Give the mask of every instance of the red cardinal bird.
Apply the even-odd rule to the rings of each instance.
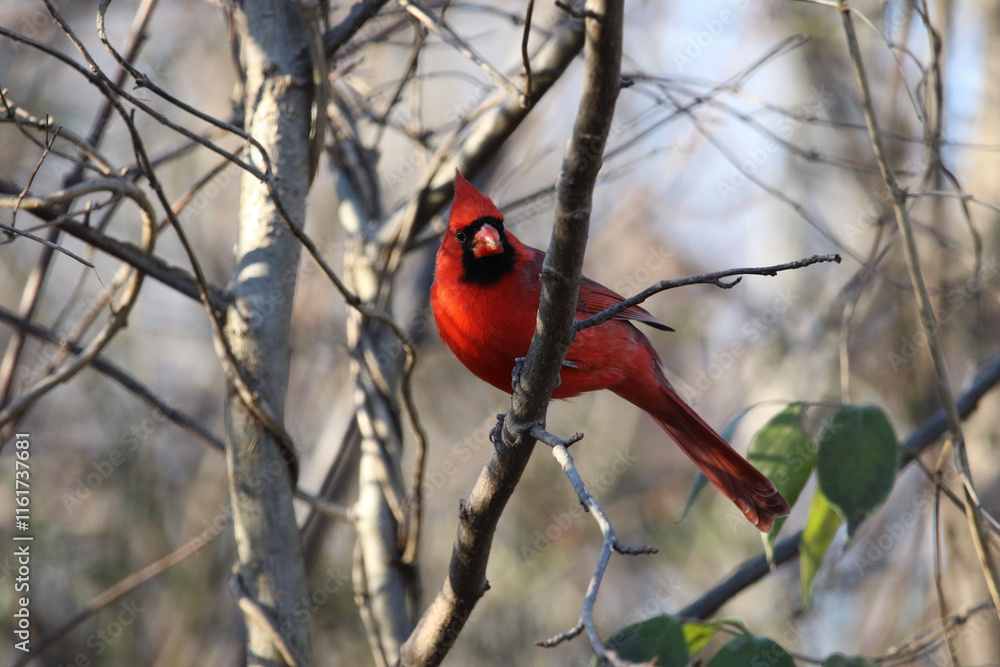
[[[504,391],[511,393],[511,373],[517,358],[526,356],[535,327],[544,252],[523,244],[503,227],[503,217],[492,201],[481,193],[456,171],[455,194],[447,230],[437,255],[431,302],[440,337],[464,365],[479,378]],[[569,398],[590,390],[609,389],[650,414],[704,473],[761,531],[769,531],[776,517],[787,515],[791,508],[766,477],[745,460],[679,397],[663,374],[660,357],[649,341],[629,320],[640,322],[661,330],[672,330],[642,308],[635,305],[604,324],[581,330],[569,348],[559,384],[553,392],[553,398]],[[576,319],[584,319],[624,300],[622,296],[590,279],[581,278]]]

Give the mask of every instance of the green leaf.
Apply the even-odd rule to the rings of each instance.
[[[800,577],[803,600],[803,606],[807,606],[810,596],[812,583],[836,533],[843,521],[820,489],[816,489],[803,532],[803,536],[799,546],[800,556]]]
[[[704,623],[698,622],[684,622],[682,628],[689,656],[693,656],[712,640],[716,635],[723,622]]]
[[[708,479],[704,474],[699,471],[696,475],[688,495],[680,521],[684,520],[701,490],[708,484]],[[751,405],[740,412],[734,417],[718,432],[721,437],[728,442],[731,443],[737,427],[739,423],[748,413],[754,409],[758,405]]]
[[[607,641],[607,647],[614,650],[623,658],[636,662],[647,662],[656,659],[656,664],[666,667],[685,667],[689,660],[688,642],[681,622],[669,616],[664,615],[651,618],[623,628]],[[597,664],[596,655],[590,665]]]
[[[868,658],[857,656],[848,656],[842,653],[834,653],[827,657],[822,663],[822,667],[878,667],[879,664]]]
[[[803,408],[801,403],[792,403],[768,422],[763,428],[754,435],[749,448],[747,458],[762,473],[770,480],[789,503],[794,505],[816,464],[816,454],[811,438],[802,428],[801,419]],[[773,558],[773,548],[786,517],[781,517],[775,520],[774,526],[770,532],[762,535],[769,563]]]
[[[759,667],[763,665],[767,667],[795,667],[794,662],[789,654],[779,645],[771,639],[747,635],[737,637],[721,648],[717,654],[707,663],[707,667]]]
[[[821,435],[817,457],[817,475],[820,487],[825,495],[847,521],[849,538],[853,536],[858,526],[884,502],[890,493],[898,470],[900,456],[893,427],[881,409],[874,406],[844,406],[834,416]]]

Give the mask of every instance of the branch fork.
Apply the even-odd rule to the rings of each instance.
[[[592,647],[599,658],[606,660],[613,665],[627,665],[634,664],[619,657],[613,650],[606,648],[597,633],[593,618],[593,611],[601,582],[613,552],[628,555],[655,554],[659,549],[653,546],[626,546],[620,542],[605,512],[590,493],[582,479],[567,448],[584,437],[581,433],[576,433],[565,441],[548,432],[541,425],[535,425],[530,432],[533,438],[550,446],[553,454],[575,490],[581,504],[593,516],[601,531],[603,540],[601,553],[590,581],[577,624],[569,630],[546,640],[535,642],[538,646],[550,648],[573,638],[586,631]]]

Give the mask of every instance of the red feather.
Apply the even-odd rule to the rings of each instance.
[[[544,252],[523,244],[502,226],[503,217],[494,204],[456,172],[454,200],[447,229],[437,256],[431,302],[440,337],[462,363],[478,377],[509,394],[515,360],[526,355],[534,330],[541,286],[540,279]],[[680,398],[662,373],[660,358],[650,342],[629,320],[670,329],[641,307],[633,306],[606,323],[580,331],[568,350],[560,384],[553,392],[553,398],[569,398],[585,392],[607,388],[649,413],[663,427],[713,484],[735,503],[751,523],[763,531],[770,530],[775,518],[789,514],[789,505],[766,478],[727,444],[697,413]],[[577,319],[584,319],[624,300],[622,296],[586,277],[580,283]]]

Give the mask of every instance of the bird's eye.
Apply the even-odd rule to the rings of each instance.
[[[455,232],[455,237],[460,244],[464,244],[466,240],[466,233],[461,230]]]

